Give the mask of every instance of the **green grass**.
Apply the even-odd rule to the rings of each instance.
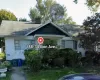
[[[10,79],[11,73],[9,72],[7,72],[7,76],[3,78],[0,78],[0,80],[12,80]]]
[[[41,71],[36,73],[28,72],[27,72],[26,76],[27,74],[27,80],[56,80],[65,75],[75,73],[93,73],[100,74],[100,68],[98,67],[93,67],[91,68],[71,68],[59,69],[45,70],[41,70]]]

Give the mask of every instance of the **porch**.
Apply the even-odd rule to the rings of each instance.
[[[34,30],[32,30],[23,36],[13,36],[5,37],[5,45],[6,49],[5,47],[6,55],[6,59],[8,60],[17,59],[21,58],[19,59],[25,59],[24,54],[24,52],[25,50],[30,48],[30,45],[36,46],[39,45],[37,41],[38,37],[42,37],[45,39],[43,40],[48,39],[55,40],[57,44],[57,46],[59,46],[61,48],[71,48],[77,50],[77,44],[73,38],[66,32],[61,29],[52,23],[48,23],[48,24],[43,25],[38,28]],[[38,46],[36,49],[38,50]]]

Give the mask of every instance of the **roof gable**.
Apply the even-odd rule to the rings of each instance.
[[[47,23],[43,25],[42,25],[38,28],[32,31],[25,35],[29,36],[28,35],[42,34],[50,34],[54,35],[52,34],[56,35],[60,35],[71,36],[69,34],[60,28],[56,25],[51,22]]]
[[[83,31],[84,30],[80,27],[77,27],[80,25],[73,25],[69,24],[68,26],[68,24],[64,25],[66,24],[62,25],[55,25],[54,23],[50,22],[49,22],[45,24],[35,24],[31,22],[25,22],[13,21],[3,20],[0,26],[0,37],[9,36],[26,36],[30,34],[39,30],[40,28],[45,27],[49,24],[51,24],[54,30],[56,28],[59,32],[65,34],[69,36],[73,36],[73,34],[76,34]]]

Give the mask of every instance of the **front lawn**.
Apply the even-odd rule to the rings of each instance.
[[[94,73],[99,74],[100,72],[100,68],[98,67],[93,67],[91,68],[71,68],[59,69],[45,70],[41,70],[41,71],[36,73],[28,72],[27,72],[26,76],[27,74],[27,80],[56,80],[65,75],[75,73],[88,73],[86,72],[90,73]]]
[[[7,76],[3,78],[0,78],[0,80],[11,80],[10,77],[11,77],[11,73],[9,72],[7,72]]]

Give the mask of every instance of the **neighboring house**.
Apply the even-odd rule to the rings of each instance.
[[[29,47],[29,45],[38,45],[37,39],[39,38],[37,37],[43,37],[45,39],[51,39],[56,40],[58,45],[61,47],[59,48],[71,48],[78,51],[79,52],[81,52],[84,57],[84,54],[85,50],[83,48],[79,47],[79,41],[75,40],[72,36],[75,36],[81,31],[83,30],[79,27],[81,26],[75,25],[55,25],[54,23],[50,22],[49,22],[45,24],[34,24],[30,22],[23,22],[13,21],[9,21],[3,20],[0,26],[0,37],[4,37],[5,39],[5,45],[6,59],[9,60],[21,58],[21,59],[25,59],[24,54],[24,50],[28,49]]]

